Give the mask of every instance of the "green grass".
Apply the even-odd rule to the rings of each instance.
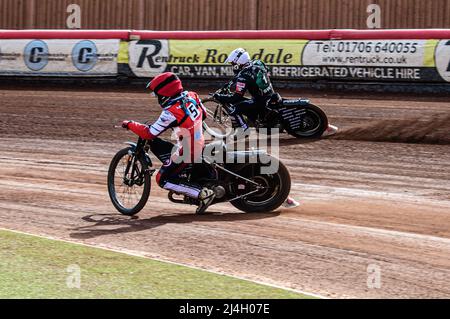
[[[7,231],[0,230],[0,298],[182,298],[309,298],[300,294],[247,281],[172,264],[110,251],[75,244]],[[74,274],[67,271],[69,265],[78,265],[81,271],[80,282],[80,288],[67,288],[67,278]]]

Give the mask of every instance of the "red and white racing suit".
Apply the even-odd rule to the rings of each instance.
[[[157,138],[161,134],[168,129],[172,128],[177,136],[178,140],[178,146],[176,150],[163,164],[156,177],[156,179],[160,187],[197,199],[201,190],[198,186],[186,183],[178,178],[179,173],[190,163],[201,162],[202,152],[204,145],[204,139],[202,123],[206,115],[206,111],[197,93],[193,92],[183,91],[180,96],[168,101],[157,121],[150,125],[141,124],[136,122],[130,122],[127,128],[141,137],[141,138],[154,141],[156,143],[150,143],[153,152],[158,152],[158,145],[170,143],[164,142]]]

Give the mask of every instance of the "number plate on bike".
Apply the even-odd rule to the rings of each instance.
[[[294,130],[299,129],[301,128],[302,122],[302,118],[305,113],[305,110],[303,109],[290,108],[290,109],[285,108],[280,110],[281,115],[284,121],[286,121],[289,125],[290,129]]]

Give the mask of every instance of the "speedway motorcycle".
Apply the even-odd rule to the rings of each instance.
[[[285,132],[297,138],[320,138],[329,127],[327,115],[321,108],[313,104],[307,99],[285,99],[276,94],[266,107],[256,118],[252,119],[244,114],[245,119],[249,126],[254,128],[258,131],[262,128],[267,128],[269,133],[271,128],[277,128],[281,132]],[[214,98],[214,93],[211,93],[208,97],[201,100],[208,113],[208,118],[203,124],[204,130],[214,137],[219,138],[226,138],[233,135],[232,123],[230,113],[231,105],[223,103]],[[233,81],[231,81],[215,92],[219,94],[231,94],[230,87]]]
[[[180,173],[179,177],[184,180],[214,190],[216,196],[213,204],[228,202],[240,210],[246,212],[269,212],[278,208],[288,197],[291,185],[290,175],[286,167],[276,158],[261,150],[243,151],[227,151],[226,145],[220,140],[206,145],[203,152],[203,159],[201,163],[193,163]],[[151,177],[155,171],[150,155],[152,142],[139,138],[137,143],[126,142],[129,146],[117,152],[110,164],[107,178],[108,192],[113,205],[122,214],[131,216],[136,214],[144,208],[150,195],[151,185]],[[168,199],[177,204],[198,205],[198,200],[168,192]],[[157,154],[153,153],[158,158],[162,158]]]

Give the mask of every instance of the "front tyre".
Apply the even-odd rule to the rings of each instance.
[[[206,132],[213,137],[220,139],[223,139],[231,135],[232,131],[232,123],[230,115],[227,112],[226,107],[212,98],[207,98],[202,100],[202,103],[205,107],[207,114],[207,118],[203,123],[203,127]]]
[[[108,174],[108,192],[113,205],[121,214],[131,216],[136,214],[141,211],[147,202],[150,193],[151,185],[151,179],[150,175],[147,171],[147,166],[142,158],[138,158],[133,154],[131,146],[120,151],[115,155],[110,164]]]
[[[262,190],[245,197],[232,201],[231,204],[240,210],[248,213],[269,212],[275,210],[281,206],[289,196],[291,185],[291,180],[289,172],[285,165],[277,159],[272,158],[271,165],[278,165],[278,170],[272,174],[260,174],[261,170],[262,164],[251,164],[247,165],[238,171],[235,172],[265,187]],[[233,187],[233,193],[239,195],[247,185],[237,182]],[[248,190],[243,191],[247,192]]]

